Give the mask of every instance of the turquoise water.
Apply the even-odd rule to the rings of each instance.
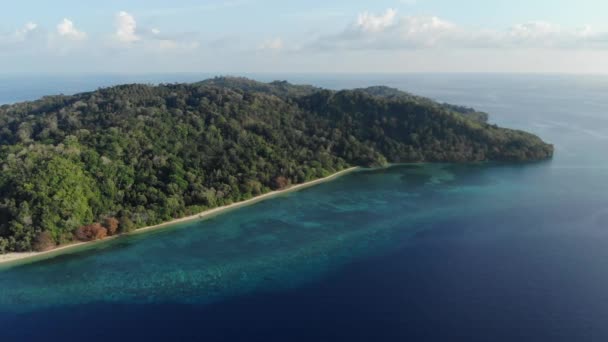
[[[307,82],[335,88],[388,84],[448,102],[471,105],[491,113],[494,123],[532,131],[556,145],[556,157],[551,161],[528,164],[415,164],[353,173],[327,183],[249,206],[205,221],[193,222],[151,233],[122,238],[35,263],[0,270],[0,330],[5,340],[70,339],[127,339],[165,340],[171,338],[218,340],[312,340],[537,341],[595,341],[608,339],[608,267],[608,155],[608,77],[439,75],[320,76]]]
[[[0,288],[11,290],[0,292],[0,307],[7,310],[24,311],[48,307],[92,303],[97,301],[146,303],[158,302],[203,303],[266,288],[296,287],[348,262],[391,248],[397,236],[414,235],[438,220],[448,220],[464,213],[471,214],[509,208],[509,194],[519,193],[513,184],[487,172],[496,168],[506,171],[507,167],[476,166],[429,165],[396,166],[390,169],[358,172],[320,186],[266,201],[208,220],[185,224],[163,231],[122,238],[81,251],[4,271],[0,280]],[[470,208],[471,203],[480,202],[490,192],[494,194],[493,199],[476,208]],[[468,173],[478,174],[472,180]]]

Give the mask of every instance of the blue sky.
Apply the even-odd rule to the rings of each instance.
[[[608,23],[605,19],[608,2],[601,0],[531,0],[527,1],[505,0],[403,0],[351,1],[201,0],[123,0],[87,1],[66,0],[44,1],[20,0],[3,4],[0,25],[0,72],[166,72],[185,71],[214,72],[444,72],[537,72],[608,73]]]

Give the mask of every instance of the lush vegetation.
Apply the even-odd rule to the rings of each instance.
[[[533,135],[487,124],[487,115],[467,108],[442,104],[384,87],[335,92],[307,86],[294,86],[285,82],[261,83],[239,78],[217,78],[196,84],[148,85],[124,85],[71,96],[53,96],[34,101],[0,107],[0,252],[42,250],[75,240],[91,240],[180,217],[321,177],[353,165],[372,166],[395,162],[441,161],[458,162],[491,160],[512,161],[540,160],[551,157],[554,149]]]

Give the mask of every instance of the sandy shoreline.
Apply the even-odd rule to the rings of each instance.
[[[274,191],[251,198],[251,199],[212,209],[193,215],[159,224],[138,229],[128,234],[139,234],[176,225],[176,224],[206,219],[231,210],[263,201],[280,195],[296,191],[329,181],[359,169],[359,167],[352,167],[333,174],[327,177],[292,186],[286,189]],[[50,257],[74,250],[78,247],[106,242],[121,236],[121,234],[101,240],[88,242],[82,242],[66,245],[44,252],[31,252],[0,254],[0,265],[4,265],[14,263],[19,263],[36,260],[40,258],[41,261],[45,257]]]

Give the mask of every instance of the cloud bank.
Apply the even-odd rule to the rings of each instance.
[[[212,65],[228,65],[223,69],[260,71],[291,70],[367,71],[400,69],[415,70],[446,70],[477,70],[481,68],[504,70],[512,67],[521,70],[541,70],[546,64],[559,71],[564,64],[587,70],[585,58],[593,58],[595,69],[608,70],[596,61],[608,56],[608,32],[595,29],[591,26],[569,27],[541,20],[519,23],[500,29],[469,26],[436,16],[406,15],[390,8],[378,13],[366,11],[356,14],[332,31],[318,27],[291,31],[266,32],[238,31],[226,35],[210,32],[169,32],[157,27],[145,27],[145,18],[142,25],[135,14],[120,10],[107,19],[107,26],[101,26],[98,32],[86,32],[71,18],[64,18],[50,31],[31,21],[11,31],[0,32],[0,56],[6,68],[10,68],[11,62],[24,65],[23,58],[28,59],[30,64],[43,66],[50,62],[48,57],[57,56],[57,64],[71,70],[73,64],[68,64],[69,59],[83,66],[107,66],[130,70],[135,66],[144,70],[170,66],[187,70],[215,69]]]
[[[583,49],[587,48],[598,49],[608,49],[608,33],[593,30],[590,26],[576,29],[568,29],[555,24],[541,21],[533,21],[514,25],[504,30],[496,30],[473,28],[466,27],[435,16],[399,16],[396,10],[388,9],[385,13],[375,14],[364,12],[349,26],[339,33],[323,35],[309,45],[309,47],[326,50],[352,49],[375,50],[393,49],[398,50],[440,48],[477,49],[528,49],[532,48],[561,49]]]

